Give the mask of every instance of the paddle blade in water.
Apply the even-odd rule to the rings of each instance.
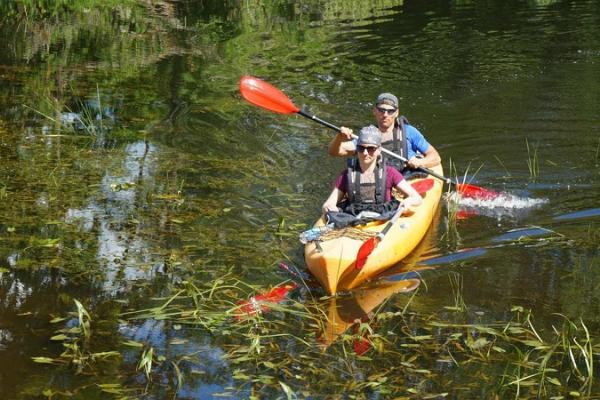
[[[266,312],[270,310],[270,306],[280,303],[285,300],[288,294],[293,290],[297,288],[297,284],[287,284],[289,285],[278,286],[266,293],[264,293],[253,296],[247,300],[240,301],[240,306],[235,315],[236,318],[240,320],[246,317],[262,312]]]
[[[359,270],[363,268],[369,256],[376,247],[379,241],[377,236],[373,236],[362,244],[358,251],[357,256],[355,263],[355,269]]]
[[[301,110],[297,107],[296,107],[288,97],[277,88],[266,82],[257,78],[250,76],[243,76],[240,81],[240,90],[242,97],[251,103],[258,106],[274,112],[286,114],[295,113]]]
[[[456,186],[457,191],[464,197],[486,200],[495,198],[500,195],[496,192],[473,185],[469,184],[465,184],[457,183]]]

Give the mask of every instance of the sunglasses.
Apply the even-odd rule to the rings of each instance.
[[[387,109],[389,108],[376,107],[377,111],[381,113],[382,114],[387,114],[391,115],[397,111],[397,109],[395,108]]]
[[[365,153],[364,152],[366,149],[369,155],[373,155],[378,148],[379,147],[368,147],[360,145],[358,145],[356,149],[359,154]]]

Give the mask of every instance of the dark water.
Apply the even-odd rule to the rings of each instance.
[[[527,315],[542,339],[553,342],[566,319],[573,322],[571,333],[583,347],[588,328],[591,359],[597,364],[600,299],[598,204],[600,195],[600,5],[596,0],[496,1],[386,1],[225,2],[209,1],[96,3],[90,0],[41,7],[43,2],[8,2],[0,5],[0,335],[0,398],[167,398],[211,398],[224,394],[236,398],[421,398],[446,394],[451,398],[546,398],[573,394],[594,399],[600,391],[584,353],[573,341],[571,365],[568,351],[542,374],[540,349],[487,332],[486,340],[504,348],[506,354],[473,340],[484,336],[478,325],[504,324]],[[427,239],[410,260],[423,267],[419,290],[408,295],[374,284],[381,295],[372,349],[361,359],[341,337],[322,352],[318,338],[333,300],[319,301],[320,292],[293,294],[295,312],[280,311],[260,323],[226,322],[207,314],[202,323],[188,324],[167,316],[130,318],[128,312],[159,306],[179,291],[197,287],[204,295],[183,300],[180,307],[211,303],[210,313],[222,313],[255,290],[263,291],[287,278],[276,267],[282,261],[302,268],[302,249],[296,235],[318,217],[320,206],[344,161],[325,156],[332,132],[301,117],[273,114],[245,103],[237,91],[241,75],[256,75],[279,87],[298,104],[332,123],[357,128],[371,122],[371,102],[380,91],[398,94],[402,112],[441,152],[447,174],[505,194],[498,201],[462,203],[458,221],[451,218],[452,202],[444,203]],[[92,315],[92,334],[68,333],[80,353],[51,338],[64,329],[79,326],[75,299]],[[153,348],[152,382],[138,368],[143,351]],[[63,352],[66,363],[52,366],[33,362],[32,357],[58,358]],[[433,336],[418,349],[402,337]],[[83,356],[117,350],[119,357]],[[261,335],[262,353],[248,346]],[[238,361],[236,350],[254,355]],[[341,306],[353,318],[362,318]]]

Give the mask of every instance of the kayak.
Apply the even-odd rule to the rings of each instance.
[[[309,271],[329,294],[333,295],[338,292],[354,289],[364,282],[373,278],[399,262],[409,255],[422,240],[431,225],[442,195],[443,181],[439,179],[428,176],[408,181],[415,186],[420,181],[427,179],[433,180],[433,185],[423,194],[423,203],[404,214],[393,224],[383,239],[368,257],[365,264],[360,269],[355,267],[358,250],[365,241],[383,230],[389,222],[377,222],[358,227],[345,228],[332,230],[317,240],[306,243],[304,250],[305,260]],[[443,170],[441,165],[430,169],[439,175],[443,175]],[[316,223],[314,227],[321,227],[327,224],[322,216]]]

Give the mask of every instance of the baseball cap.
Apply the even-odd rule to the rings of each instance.
[[[378,95],[378,96],[375,103],[376,105],[385,104],[390,105],[396,108],[398,108],[399,107],[398,98],[394,95],[390,93],[382,93]]]
[[[379,147],[381,144],[381,134],[378,128],[370,124],[369,126],[362,128],[359,133],[357,142],[357,146],[374,146]]]

